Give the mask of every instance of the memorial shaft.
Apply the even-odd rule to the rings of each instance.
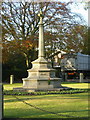
[[[39,31],[39,52],[38,57],[44,57],[44,41],[43,32],[44,34],[43,25],[42,16],[40,16]]]

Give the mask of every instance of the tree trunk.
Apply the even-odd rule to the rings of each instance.
[[[28,57],[26,53],[23,53],[25,57],[26,61],[26,65],[28,69],[29,67],[29,61]]]
[[[26,65],[28,69],[29,67],[29,60],[27,56],[26,58]]]

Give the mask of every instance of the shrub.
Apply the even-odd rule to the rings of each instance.
[[[72,94],[77,93],[90,92],[90,89],[71,89],[73,90],[69,90],[55,91],[48,91],[44,92],[46,91],[34,92],[23,92],[10,90],[6,90],[2,93],[5,95],[41,95],[54,94]]]

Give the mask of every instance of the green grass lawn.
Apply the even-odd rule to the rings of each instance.
[[[73,83],[65,82],[67,83],[62,83],[62,87],[63,86],[74,88],[87,89],[90,87],[90,83]]]
[[[88,89],[90,85],[90,83],[73,83],[65,82],[64,84],[64,82],[60,85],[73,88],[79,88]],[[24,85],[21,83],[16,83],[12,84],[4,84],[4,90],[11,90],[16,87],[22,87]]]
[[[4,90],[13,90],[13,88],[18,87],[22,87],[24,85],[21,83],[15,83],[13,84],[4,84]]]
[[[7,118],[68,118],[64,116],[59,116],[62,115],[69,115],[75,117],[88,117],[88,111],[89,113],[88,104],[88,93],[79,93],[77,94],[60,94],[42,95],[30,96],[32,95],[26,96],[16,96],[19,98],[25,101],[26,102],[45,110],[48,111],[50,112],[40,111],[42,110],[36,109],[26,104],[21,101],[17,100],[14,96],[6,95],[4,97],[4,117]],[[88,84],[86,83],[73,83],[69,84],[65,83],[65,84],[63,83],[62,85],[74,88],[83,88],[87,89]],[[15,87],[20,87],[23,85],[21,84],[12,84],[14,85],[5,84],[4,87],[5,90],[12,90],[14,86]],[[58,114],[54,114],[48,113],[51,112],[57,113]],[[79,120],[79,118],[77,119]]]

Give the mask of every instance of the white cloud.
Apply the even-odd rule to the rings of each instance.
[[[64,0],[67,2],[90,2],[90,0],[66,0],[68,1]],[[61,0],[59,0],[59,1],[60,1]]]
[[[3,2],[38,2],[36,3],[43,2],[59,2],[61,0],[3,0]]]

